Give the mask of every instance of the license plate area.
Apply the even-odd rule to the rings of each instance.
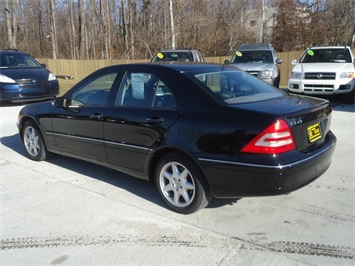
[[[312,143],[316,141],[321,138],[322,138],[322,133],[319,122],[315,124],[311,125],[307,127],[308,135],[309,142]]]

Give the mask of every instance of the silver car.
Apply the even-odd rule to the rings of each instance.
[[[279,87],[280,81],[280,70],[278,65],[282,63],[282,59],[278,58],[276,52],[271,44],[245,44],[240,46],[239,50],[238,50],[231,56],[230,64],[235,66],[242,70],[243,70],[254,76],[255,76],[268,83],[276,87]]]

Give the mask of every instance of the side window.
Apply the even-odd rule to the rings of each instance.
[[[153,104],[154,109],[155,108],[168,109],[175,109],[176,107],[176,102],[174,97],[170,90],[163,82],[159,81],[155,90]]]
[[[165,108],[170,109],[175,108],[175,101],[171,92],[167,86],[157,77],[153,75],[148,73],[138,72],[126,72],[125,76],[121,84],[118,96],[116,102],[116,106],[122,106],[144,108]]]
[[[72,95],[71,100],[73,103],[85,106],[105,106],[108,99],[108,95],[115,80],[118,73],[109,73],[111,74],[106,74],[96,77],[76,90]]]

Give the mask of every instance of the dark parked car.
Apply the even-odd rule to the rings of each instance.
[[[206,206],[212,198],[232,198],[286,194],[308,184],[324,173],[329,166],[336,143],[336,138],[330,130],[332,108],[327,100],[289,95],[234,67],[199,63],[144,63],[111,66],[98,70],[81,81],[63,96],[47,102],[30,104],[20,111],[18,125],[20,135],[29,158],[38,161],[46,159],[50,152],[82,159],[112,168],[154,182],[162,198],[171,209],[180,213],[188,214]]]
[[[48,70],[47,70],[45,65],[38,62],[33,57],[26,53],[15,50],[0,50],[0,101],[19,102],[34,101],[53,98],[59,94],[59,84],[55,75]]]
[[[260,43],[258,44],[245,44],[241,45],[239,49],[233,54],[229,63],[249,73],[274,86],[279,88],[280,80],[280,70],[279,66],[282,62],[282,59],[278,58],[275,50],[271,44]]]
[[[190,48],[177,48],[173,49],[165,49],[158,51],[160,52],[155,53],[150,62],[168,61],[172,61],[193,62],[204,62],[204,59],[200,51],[201,50]]]

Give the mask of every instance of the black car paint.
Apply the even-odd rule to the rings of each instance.
[[[45,139],[46,146],[49,151],[98,163],[141,178],[152,180],[153,169],[159,157],[171,150],[180,151],[193,160],[202,170],[212,193],[216,197],[234,197],[274,195],[287,193],[305,185],[317,178],[329,167],[332,154],[335,148],[336,139],[329,129],[327,118],[331,111],[328,101],[313,98],[290,96],[281,96],[277,99],[254,103],[248,103],[231,106],[212,99],[209,94],[195,87],[196,83],[178,73],[205,66],[180,65],[167,67],[156,64],[114,66],[99,70],[77,85],[74,89],[94,76],[104,71],[120,71],[118,81],[122,79],[124,73],[120,69],[143,69],[159,75],[176,93],[178,105],[175,110],[165,110],[112,107],[112,102],[108,102],[106,107],[90,108],[71,107],[65,108],[52,106],[50,102],[28,105],[20,113],[19,131],[26,119],[32,119],[37,122]],[[302,116],[302,123],[291,126],[291,130],[297,134],[307,125],[307,121],[315,118],[321,125],[324,135],[320,145],[308,145],[302,134],[298,137],[302,147],[297,150],[273,156],[265,155],[245,154],[239,150],[264,129],[282,117],[287,121],[299,121]],[[211,71],[222,68],[218,65],[214,67],[209,66]],[[64,97],[70,96],[70,90]]]

